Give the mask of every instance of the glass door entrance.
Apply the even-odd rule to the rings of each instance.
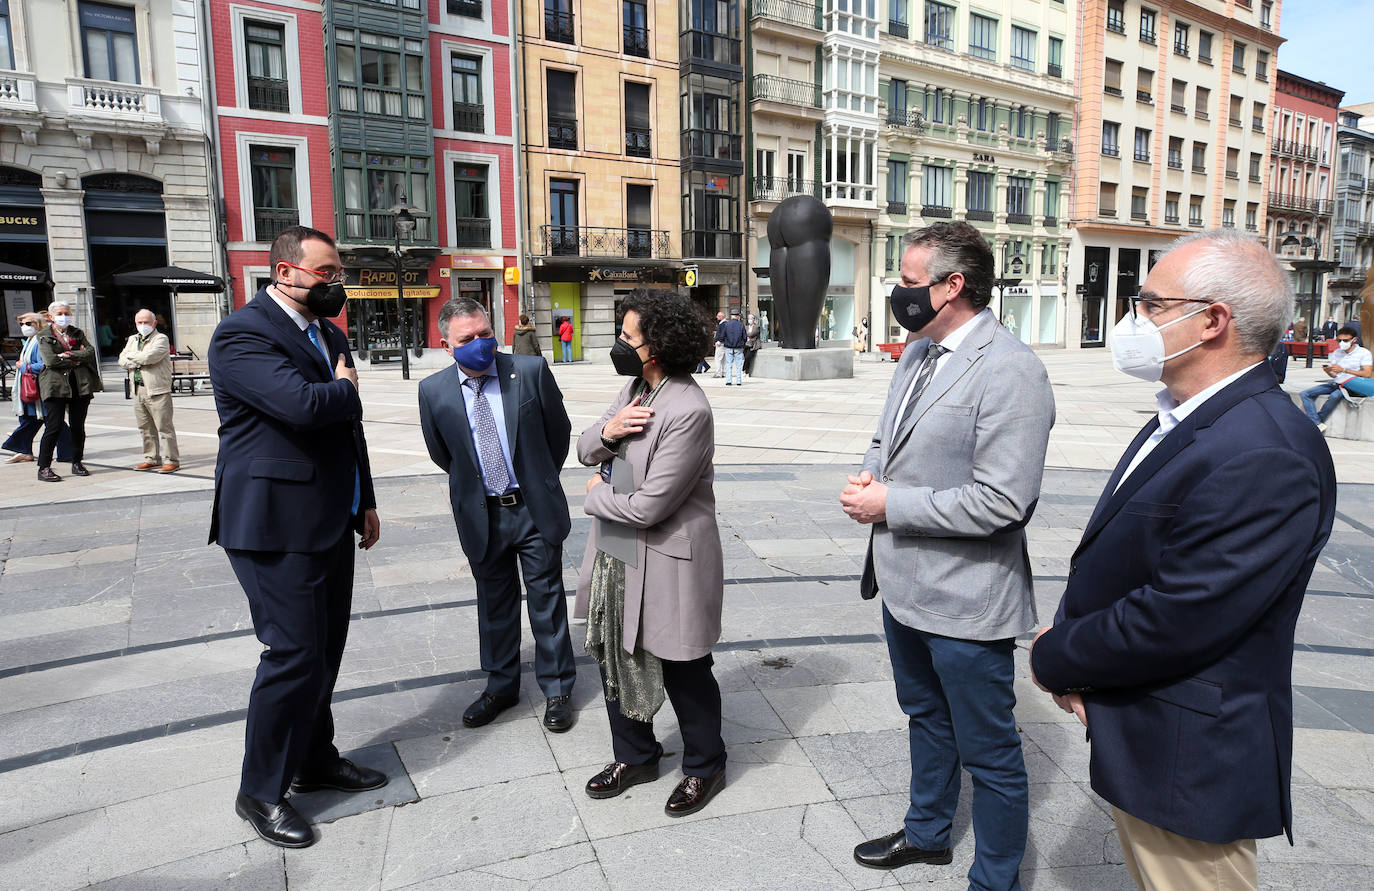
[[[365,299],[349,301],[348,306],[353,323],[350,327],[356,339],[356,346],[360,352],[366,351],[366,358],[375,363],[400,362],[402,348],[400,314],[396,300],[377,300]],[[412,347],[422,344],[424,319],[422,300],[412,298],[404,301],[406,309],[406,342]]]

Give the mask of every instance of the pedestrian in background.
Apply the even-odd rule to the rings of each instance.
[[[561,344],[562,360],[565,364],[573,361],[572,350],[572,341],[574,333],[574,329],[570,317],[563,317],[558,327],[558,338]]]
[[[173,422],[172,386],[172,367],[169,338],[155,329],[155,313],[145,308],[135,315],[136,333],[129,337],[118,359],[118,364],[128,372],[134,403],[135,420],[141,435],[143,447],[143,460],[132,469],[139,471],[156,470],[161,473],[172,473],[180,468],[179,449]]]
[[[746,340],[743,371],[745,375],[752,376],[752,370],[756,355],[761,345],[761,327],[757,316],[750,313],[746,327]]]
[[[1368,349],[1358,344],[1356,330],[1347,326],[1339,329],[1335,335],[1337,346],[1328,356],[1328,363],[1322,365],[1322,371],[1331,379],[1301,391],[1300,398],[1303,408],[1310,420],[1324,433],[1327,420],[1344,397],[1339,390],[1351,380],[1358,378],[1374,378],[1374,354]],[[1316,399],[1324,395],[1328,397],[1319,409],[1316,404]]]
[[[712,377],[720,378],[725,376],[725,365],[724,361],[725,349],[721,339],[721,328],[724,324],[726,317],[725,313],[722,311],[716,314],[716,323],[714,357],[714,361],[716,370]]]
[[[6,463],[34,462],[33,439],[43,426],[44,416],[43,403],[37,391],[37,381],[43,366],[38,346],[38,333],[50,323],[43,313],[29,312],[17,317],[23,342],[16,366],[15,384],[12,389],[13,410],[19,422],[16,428],[0,447],[15,454]],[[70,435],[65,423],[61,429],[56,450],[58,461],[70,461]],[[24,401],[22,378],[26,375],[31,376],[35,389],[34,398]]]
[[[541,355],[537,335],[537,328],[530,323],[529,315],[522,313],[519,316],[519,324],[515,327],[512,338],[512,353],[519,355],[528,355],[537,356]]]
[[[746,327],[740,318],[740,310],[731,310],[729,319],[721,325],[718,332],[725,354],[725,369],[726,385],[742,385],[744,353],[748,338]]]
[[[39,378],[40,397],[43,401],[44,427],[37,463],[37,476],[41,481],[56,482],[63,480],[50,467],[65,418],[71,432],[71,472],[78,476],[90,476],[83,463],[85,439],[85,422],[89,405],[95,393],[103,391],[96,351],[84,332],[73,324],[74,317],[71,306],[62,300],[51,303],[48,312],[53,324],[37,334],[39,352],[43,365]]]
[[[631,379],[601,418],[580,435],[576,449],[582,464],[603,469],[589,481],[583,510],[595,519],[581,569],[575,615],[587,619],[586,651],[600,664],[615,760],[588,781],[585,792],[596,800],[617,796],[631,786],[657,779],[663,748],[656,740],[652,720],[667,696],[676,712],[683,742],[682,779],[664,804],[667,816],[680,817],[701,810],[724,785],[726,754],[721,732],[721,696],[712,671],[711,649],[720,636],[723,595],[723,561],[713,488],[714,423],[709,402],[690,374],[710,339],[710,330],[692,301],[674,292],[640,290],[624,299],[622,330],[610,353],[616,372]]]

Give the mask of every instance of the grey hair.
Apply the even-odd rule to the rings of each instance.
[[[1220,228],[1190,234],[1174,241],[1168,253],[1194,243],[1200,247],[1180,275],[1186,297],[1223,303],[1230,307],[1241,349],[1246,353],[1266,355],[1272,350],[1294,315],[1295,297],[1291,280],[1269,251],[1254,237],[1229,228]]]
[[[902,238],[901,256],[905,257],[907,250],[913,247],[929,248],[930,252],[926,259],[926,268],[931,284],[945,281],[951,274],[960,273],[964,278],[964,295],[976,309],[982,309],[990,303],[993,284],[995,262],[991,248],[981,232],[962,220],[936,223],[921,229],[908,231]]]
[[[480,303],[473,299],[464,297],[451,298],[441,307],[437,321],[437,325],[441,338],[447,339],[449,335],[449,325],[453,318],[480,315],[486,318],[486,312]]]
[[[68,302],[64,300],[58,300],[50,303],[48,307],[47,312],[50,314],[54,313],[58,307],[64,307],[70,311],[72,309],[72,305]]]
[[[139,315],[143,313],[147,313],[154,316],[155,320],[157,315],[154,311],[146,307],[143,307],[135,312],[135,319]]]

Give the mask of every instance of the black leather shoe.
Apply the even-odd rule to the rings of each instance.
[[[58,482],[62,481],[62,477],[53,472],[50,467],[39,467],[37,470],[37,479],[41,481],[52,482]]]
[[[670,796],[665,806],[665,813],[671,817],[681,817],[702,810],[724,785],[726,771],[722,769],[709,778],[701,778],[693,776],[684,777]]]
[[[659,761],[655,761],[640,765],[630,765],[620,762],[610,763],[600,772],[587,782],[585,789],[588,796],[594,799],[604,799],[618,796],[631,786],[656,780],[659,776]]]
[[[82,463],[78,461],[79,462],[73,462],[71,466],[71,471],[74,476],[89,476],[90,472],[86,469]]]
[[[901,866],[918,863],[937,865],[945,865],[952,862],[952,849],[925,850],[914,847],[908,840],[904,828],[887,836],[865,842],[855,847],[853,855],[855,861],[863,866],[875,869],[894,869]]]
[[[334,764],[323,770],[310,772],[294,779],[290,786],[290,792],[297,794],[307,793],[324,789],[331,789],[346,792],[358,792],[381,788],[390,781],[385,773],[357,765],[345,758],[339,758]]]
[[[574,715],[569,696],[548,697],[542,726],[553,732],[567,732],[574,724]]]
[[[463,714],[462,721],[465,726],[472,728],[483,726],[490,723],[503,711],[515,705],[518,701],[518,696],[497,697],[484,692],[481,696],[468,707]]]
[[[316,839],[308,822],[287,802],[267,803],[241,793],[236,797],[235,812],[250,824],[262,839],[274,845],[289,848],[303,848],[314,844]]]

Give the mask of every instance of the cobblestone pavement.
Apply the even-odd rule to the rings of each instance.
[[[972,853],[966,782],[950,867],[913,866],[888,874],[858,868],[849,856],[854,843],[899,827],[909,775],[903,717],[896,706],[877,607],[856,595],[864,532],[840,513],[835,495],[869,439],[892,366],[864,362],[853,380],[803,383],[753,380],[740,389],[700,376],[717,412],[717,494],[728,584],[716,670],[724,695],[729,784],[707,810],[675,821],[661,807],[676,781],[680,740],[670,706],[659,715],[667,765],[662,778],[606,802],[588,799],[581,787],[611,756],[595,673],[572,629],[579,657],[578,722],[567,735],[546,734],[539,722],[543,703],[527,667],[522,703],[487,728],[462,728],[460,711],[479,691],[474,588],[454,532],[444,482],[427,459],[416,424],[415,383],[383,370],[362,378],[383,529],[380,545],[359,557],[351,638],[335,698],[340,747],[393,777],[383,790],[355,797],[319,792],[296,800],[319,826],[320,844],[297,852],[269,847],[233,814],[244,710],[258,650],[245,601],[220,550],[205,545],[215,446],[213,403],[207,395],[175,399],[184,469],[171,477],[127,471],[139,458],[131,407],[117,391],[100,396],[91,413],[90,479],[40,485],[30,465],[0,466],[0,801],[0,888],[244,889],[484,888],[963,888]],[[1280,839],[1260,842],[1263,888],[1374,888],[1374,445],[1331,440],[1341,482],[1336,529],[1309,588],[1295,652],[1295,847]],[[1042,500],[1029,530],[1041,618],[1052,616],[1074,544],[1112,465],[1153,407],[1153,387],[1116,375],[1105,352],[1045,353],[1059,405]],[[1087,749],[1080,727],[1028,683],[1023,645],[1018,651],[1017,708],[1032,786],[1030,842],[1021,877],[1027,889],[1129,889],[1111,817],[1087,786]],[[619,386],[609,366],[556,367],[576,431],[593,422]],[[576,519],[563,558],[570,587],[590,523],[579,509],[587,471],[569,465],[563,478]],[[1288,389],[1305,387],[1311,374],[1295,365]]]

